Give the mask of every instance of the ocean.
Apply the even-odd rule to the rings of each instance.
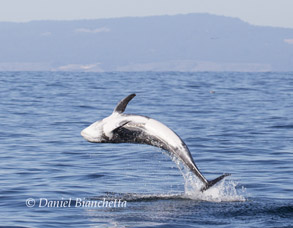
[[[241,72],[138,72],[128,73],[122,72],[106,73],[54,72],[0,72],[0,137],[1,141],[0,156],[0,227],[169,227],[293,227],[293,72],[282,72],[245,73]],[[118,102],[131,93],[136,93],[136,97],[129,103],[125,113],[130,113],[148,116],[165,124],[177,133],[188,146],[197,165],[206,178],[211,180],[224,173],[232,173],[226,179],[204,193],[199,192],[200,182],[181,164],[172,161],[164,151],[148,145],[128,144],[99,144],[86,142],[80,134],[81,130],[94,122],[110,115]]]

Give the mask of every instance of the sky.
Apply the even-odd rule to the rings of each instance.
[[[239,18],[254,25],[258,25],[282,27],[293,28],[293,0],[0,0],[0,21],[25,22],[35,20],[67,20],[90,19],[128,17],[138,17],[160,15],[170,15],[194,13],[207,13],[235,17]]]

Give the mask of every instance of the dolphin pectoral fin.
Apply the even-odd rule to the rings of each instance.
[[[204,187],[202,187],[200,191],[203,192],[207,190],[223,179],[227,176],[232,175],[230,174],[224,174],[220,176],[213,180],[209,181],[208,182]]]
[[[124,121],[122,122],[119,123],[119,126],[116,127],[113,131],[117,131],[118,130],[130,122],[131,121]]]
[[[135,94],[130,94],[119,102],[114,110],[114,112],[121,113],[123,113],[125,111],[127,104],[137,95]]]

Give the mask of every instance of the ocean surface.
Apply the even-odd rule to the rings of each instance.
[[[0,227],[185,227],[293,227],[293,73],[211,73],[207,72],[195,73],[172,72],[106,73],[38,72],[0,72]],[[176,132],[188,146],[197,165],[207,179],[212,179],[224,173],[232,174],[214,187],[203,193],[199,192],[200,182],[180,164],[173,162],[164,151],[148,145],[126,144],[96,144],[85,141],[79,132],[90,124],[111,114],[118,101],[131,93],[138,94],[129,104],[125,112],[149,116],[164,123]]]

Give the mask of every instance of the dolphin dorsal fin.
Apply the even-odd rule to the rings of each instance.
[[[123,99],[117,104],[116,108],[115,108],[113,113],[117,112],[118,113],[123,113],[125,111],[127,104],[137,95],[135,94],[131,94],[129,95]]]

